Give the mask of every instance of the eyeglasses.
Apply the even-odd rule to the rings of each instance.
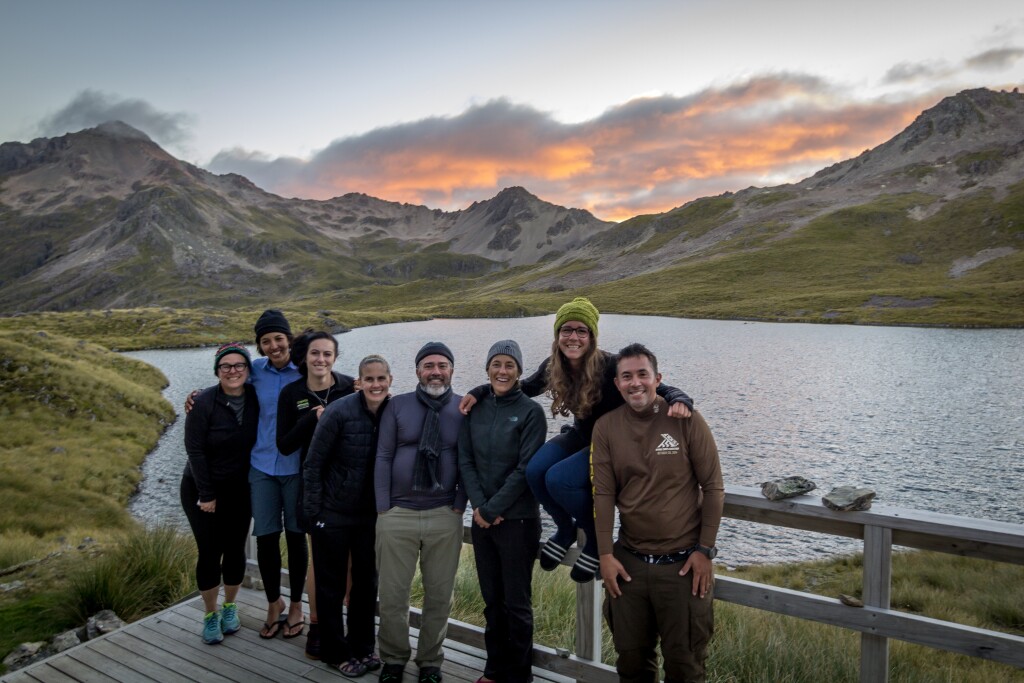
[[[586,327],[570,327],[564,326],[559,329],[559,335],[563,338],[569,338],[575,334],[580,339],[587,339],[590,335],[590,330]]]
[[[248,364],[244,362],[240,362],[232,364],[228,363],[222,363],[217,366],[217,370],[222,373],[226,373],[230,371],[240,372],[248,367]]]

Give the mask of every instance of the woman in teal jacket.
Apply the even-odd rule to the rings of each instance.
[[[525,471],[528,461],[544,442],[546,434],[546,419],[542,408],[521,391],[518,380],[522,372],[522,352],[514,340],[503,340],[494,344],[489,351],[486,366],[490,390],[463,421],[458,442],[460,476],[473,508],[472,538],[479,582],[485,605],[487,663],[480,681],[525,682],[531,680],[531,657],[533,637],[531,590],[533,564],[538,553],[541,532],[538,503],[527,484]]]

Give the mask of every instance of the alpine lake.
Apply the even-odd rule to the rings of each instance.
[[[599,347],[612,352],[637,340],[657,354],[664,383],[686,390],[714,432],[726,485],[751,486],[783,476],[800,475],[817,483],[819,496],[842,484],[874,489],[877,503],[1024,524],[1024,331],[794,324],[603,315],[599,324]],[[554,316],[511,319],[443,319],[360,328],[341,335],[336,371],[355,376],[359,360],[370,353],[382,354],[392,364],[394,394],[412,391],[416,382],[412,360],[423,342],[445,341],[455,354],[454,389],[460,394],[486,381],[484,366],[489,345],[501,339],[515,339],[523,349],[526,373],[531,373],[550,352]],[[188,528],[177,493],[185,461],[183,403],[189,391],[215,384],[212,348],[131,352],[127,354],[159,368],[171,382],[163,393],[180,414],[143,465],[143,482],[129,505],[133,514],[147,523],[168,523]],[[727,519],[718,535],[719,560],[729,566],[822,559],[860,550],[860,541]],[[551,418],[548,399],[542,398],[551,437],[572,418]]]

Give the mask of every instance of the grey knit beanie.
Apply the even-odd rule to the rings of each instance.
[[[453,355],[448,346],[441,342],[433,341],[423,345],[415,357],[415,366],[417,366],[422,359],[430,355],[441,355],[445,357],[454,365],[454,360]]]
[[[497,355],[506,355],[511,357],[515,360],[520,374],[523,372],[523,364],[522,353],[520,347],[516,341],[509,339],[499,341],[493,344],[488,353],[485,365],[485,370],[489,367],[491,360]]]

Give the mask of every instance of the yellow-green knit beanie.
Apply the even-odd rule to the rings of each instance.
[[[599,315],[597,308],[586,297],[578,297],[561,306],[557,311],[554,326],[554,330],[556,334],[566,321],[577,321],[585,324],[589,329],[592,335],[597,336]]]

